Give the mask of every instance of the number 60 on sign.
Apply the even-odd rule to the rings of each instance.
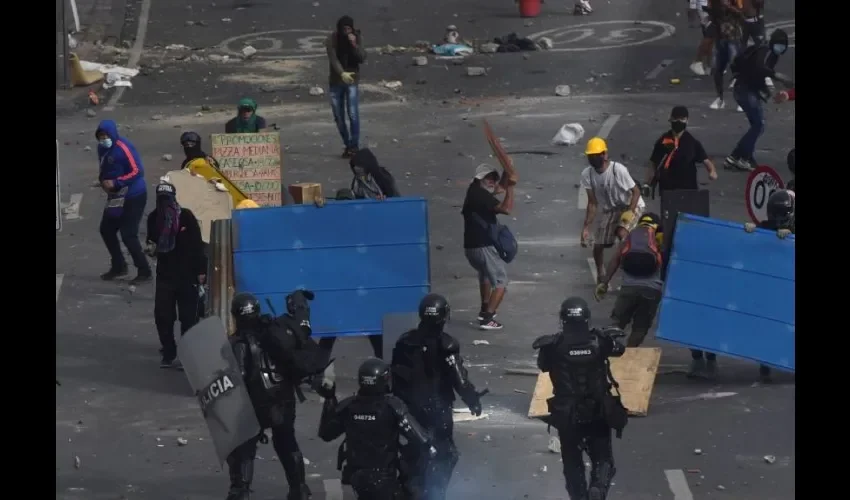
[[[766,166],[759,166],[750,174],[747,180],[745,194],[745,199],[748,213],[752,221],[757,224],[767,219],[767,201],[774,192],[784,189],[784,183],[778,173],[770,167]]]

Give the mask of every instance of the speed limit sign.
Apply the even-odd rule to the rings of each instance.
[[[747,180],[745,194],[745,199],[748,213],[752,221],[757,224],[767,219],[767,201],[774,192],[784,189],[784,184],[778,173],[773,169],[767,166],[759,166],[752,171]]]

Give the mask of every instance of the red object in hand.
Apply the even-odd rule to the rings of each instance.
[[[536,17],[540,15],[541,9],[541,0],[518,0],[519,8],[519,12],[521,17]]]
[[[795,89],[789,89],[787,92],[789,101],[794,101],[796,98],[796,94]]]

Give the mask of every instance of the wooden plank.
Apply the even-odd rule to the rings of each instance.
[[[621,358],[611,358],[611,369],[614,377],[620,385],[620,390],[624,406],[628,409],[631,416],[646,416],[661,356],[661,348],[629,348]],[[547,401],[553,394],[552,384],[548,373],[541,373],[538,377],[532,397],[528,414],[529,418],[539,418],[549,415]]]
[[[282,202],[281,180],[282,176],[282,152],[280,144],[280,136],[278,132],[263,132],[259,133],[225,134],[211,134],[212,156],[216,159],[223,174],[245,194],[261,206],[280,206]]]

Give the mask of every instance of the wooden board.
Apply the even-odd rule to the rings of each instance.
[[[214,185],[202,177],[193,175],[187,170],[170,171],[166,175],[171,183],[175,186],[177,193],[177,200],[180,205],[191,210],[200,223],[203,241],[208,244],[210,238],[212,221],[220,219],[231,219],[232,198],[228,192],[222,192],[215,189]]]
[[[212,156],[218,161],[221,171],[244,193],[261,206],[281,206],[282,195],[281,186],[282,155],[279,132],[264,132],[262,133],[228,134],[211,134]]]
[[[310,204],[323,199],[322,192],[322,186],[318,183],[299,183],[290,185],[288,189],[290,194],[292,197],[295,204]]]
[[[624,406],[628,409],[631,416],[646,416],[661,356],[661,348],[628,348],[623,356],[619,358],[611,358],[611,372],[619,384]],[[549,415],[547,401],[553,394],[552,384],[548,373],[540,373],[537,379],[528,414],[529,418],[537,418]]]

